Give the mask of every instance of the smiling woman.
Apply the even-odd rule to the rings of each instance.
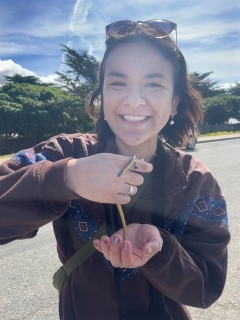
[[[27,150],[22,150],[0,166],[0,243],[4,244],[13,240],[34,237],[41,226],[52,221],[57,242],[59,256],[63,265],[54,276],[54,285],[59,291],[59,314],[61,320],[108,320],[171,320],[191,320],[190,315],[185,305],[206,308],[216,301],[222,293],[226,277],[227,259],[227,246],[230,237],[228,229],[226,203],[217,182],[208,169],[190,155],[173,147],[182,145],[197,121],[202,120],[201,98],[189,81],[185,59],[170,34],[177,29],[176,24],[165,20],[158,19],[145,22],[118,21],[106,27],[106,50],[100,67],[98,84],[95,90],[89,94],[86,104],[89,115],[96,120],[96,134],[62,134]]]

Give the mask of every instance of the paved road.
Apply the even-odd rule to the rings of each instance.
[[[0,247],[0,320],[58,320],[57,299],[58,301],[57,292],[51,284],[52,275],[60,264],[58,260],[55,247],[56,247],[51,225],[49,224],[41,229],[37,237],[30,240],[17,241]],[[240,280],[240,239],[239,235],[240,225],[239,215],[240,209],[240,139],[233,140],[203,143],[197,145],[197,149],[191,153],[197,158],[206,164],[213,172],[221,186],[228,203],[230,226],[232,236],[232,240],[229,246],[229,270],[227,283],[223,295],[213,306],[206,310],[190,308],[193,315],[193,320],[238,320],[240,317],[240,300],[239,296]]]
[[[229,222],[231,234],[231,241],[229,247],[229,258],[228,279],[222,296],[213,306],[206,310],[202,310],[194,308],[193,309],[194,320],[240,320],[240,300],[239,296],[240,280],[240,239],[239,235],[240,227],[240,218],[239,220],[240,207],[240,139],[228,140],[198,144],[196,150],[191,153],[209,167],[217,179],[227,200],[229,216]]]

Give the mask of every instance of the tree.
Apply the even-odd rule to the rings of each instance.
[[[85,113],[84,106],[82,99],[58,88],[43,86],[35,84],[17,83],[10,82],[0,87],[0,135],[11,137],[14,134],[23,137],[30,137],[37,143],[52,136],[63,132],[67,133],[82,132],[88,131],[92,129],[93,125]]]
[[[85,99],[86,95],[94,88],[97,82],[97,74],[99,66],[99,63],[95,57],[86,53],[88,52],[82,51],[79,53],[75,50],[70,48],[65,45],[60,45],[64,48],[62,50],[64,54],[64,64],[70,68],[64,74],[59,72],[55,73],[59,76],[59,81],[63,84],[63,88],[68,90],[75,95],[79,95],[83,99]]]
[[[221,94],[204,100],[205,121],[210,124],[222,124],[225,122],[229,122],[227,121],[231,118],[235,118],[239,120],[240,120],[240,97],[228,94]]]
[[[50,86],[53,84],[48,84],[42,83],[40,79],[38,77],[32,76],[23,76],[20,74],[15,73],[13,76],[4,76],[6,81],[9,82],[17,83],[21,84],[25,83],[26,84],[39,85]]]
[[[199,73],[195,72],[190,74],[190,78],[193,88],[200,92],[203,98],[213,97],[214,96],[225,93],[226,92],[222,89],[220,89],[216,86],[218,82],[217,80],[214,80],[208,77],[213,73],[213,71],[209,71],[211,72]]]
[[[240,96],[240,82],[236,82],[236,83],[235,85],[231,85],[229,91],[231,94],[238,96]]]

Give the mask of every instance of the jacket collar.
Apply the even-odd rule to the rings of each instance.
[[[181,162],[180,152],[172,148],[166,147],[165,148],[166,151],[165,156],[165,195],[168,195],[186,188],[189,182],[188,179]],[[188,156],[188,160],[190,161],[191,156]]]

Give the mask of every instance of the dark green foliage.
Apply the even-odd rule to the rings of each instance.
[[[84,132],[91,130],[93,126],[91,121],[88,118],[85,113],[83,101],[78,97],[74,96],[69,93],[58,88],[43,86],[36,84],[17,83],[9,82],[0,88],[0,135],[10,137],[14,134],[23,137],[33,137],[36,143],[52,136],[63,132],[67,133]]]
[[[75,50],[68,47],[62,44],[63,49],[62,50],[64,54],[64,63],[69,69],[64,74],[59,72],[56,73],[59,77],[60,82],[63,84],[63,88],[67,89],[69,91],[73,94],[79,96],[84,100],[86,96],[91,90],[93,90],[97,82],[97,75],[99,63],[95,57],[87,54],[85,51],[79,53]]]
[[[212,124],[223,124],[223,123],[228,121],[230,118],[234,118],[240,120],[240,97],[238,96],[233,95],[229,94],[221,94],[204,100],[205,120],[207,123]]]
[[[200,92],[203,98],[206,98],[215,96],[226,92],[224,91],[226,90],[220,89],[215,85],[219,82],[208,77],[214,72],[212,71],[204,73],[199,73],[195,72],[190,74],[190,78],[191,80],[193,88]]]
[[[235,82],[237,83],[233,86],[232,84],[229,90],[230,93],[234,95],[240,96],[240,82]]]
[[[38,78],[34,76],[23,76],[19,74],[15,74],[12,76],[5,76],[5,80],[8,82],[18,83],[21,84],[26,83],[24,84],[40,85],[47,86],[51,86],[52,84],[48,83],[50,84],[41,83],[41,80]]]

